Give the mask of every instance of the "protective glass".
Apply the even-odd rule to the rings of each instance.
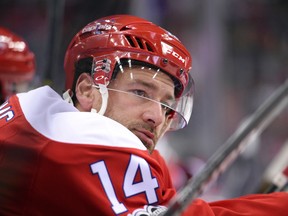
[[[189,76],[189,83],[180,97],[175,98],[175,92],[180,92],[180,85],[177,85],[175,80],[167,73],[162,71],[158,68],[154,68],[148,64],[142,63],[142,65],[132,63],[134,62],[129,60],[122,64],[120,60],[117,64],[117,69],[115,70],[112,78],[107,86],[108,90],[124,94],[134,103],[141,104],[154,103],[158,104],[162,111],[163,119],[169,130],[177,130],[185,127],[188,123],[192,112],[193,104],[193,94],[194,84],[193,79]]]

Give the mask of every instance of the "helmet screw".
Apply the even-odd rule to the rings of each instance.
[[[182,76],[184,72],[184,69],[181,68],[179,72],[179,75]]]
[[[167,64],[168,62],[168,58],[167,60],[166,58],[162,60],[164,64]]]

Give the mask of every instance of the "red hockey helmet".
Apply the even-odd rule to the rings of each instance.
[[[192,64],[192,59],[189,53],[182,43],[171,33],[147,20],[137,17],[129,15],[114,15],[99,19],[86,25],[83,29],[76,34],[70,43],[66,52],[64,64],[66,75],[66,89],[71,89],[73,84],[74,74],[75,70],[74,65],[78,60],[89,57],[93,57],[93,68],[91,68],[91,74],[94,80],[95,84],[106,84],[110,82],[114,68],[121,59],[129,59],[138,61],[151,65],[160,69],[170,75],[178,84],[175,97],[180,99],[187,90],[188,85],[193,81],[188,74]],[[181,110],[188,109],[190,114],[184,117],[186,126],[191,114],[193,99],[190,91],[189,95],[191,103],[187,107],[186,104],[179,105]],[[181,116],[187,115],[180,111]]]
[[[33,52],[31,52],[26,42],[22,38],[5,28],[0,27],[0,88],[0,101],[6,100],[7,97],[14,93],[26,90],[25,88],[27,83],[33,79],[35,72],[35,57]]]
[[[0,80],[7,80],[15,82],[19,82],[29,80],[33,78],[35,71],[35,59],[34,55],[30,50],[26,42],[20,37],[5,28],[0,27]]]

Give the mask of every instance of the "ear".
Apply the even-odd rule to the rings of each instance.
[[[76,84],[75,92],[78,103],[76,104],[76,108],[77,108],[81,111],[89,111],[91,110],[95,95],[94,94],[94,88],[92,87],[93,81],[90,75],[86,73],[82,73],[79,77]]]

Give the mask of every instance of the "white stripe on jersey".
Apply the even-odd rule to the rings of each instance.
[[[111,119],[95,113],[78,111],[74,106],[66,102],[53,90],[48,86],[44,86],[28,92],[29,93],[21,93],[17,94],[23,112],[27,120],[35,130],[52,140],[62,142],[69,144],[87,144],[135,148],[143,150],[147,150],[140,140],[140,139],[125,127],[117,122]]]

